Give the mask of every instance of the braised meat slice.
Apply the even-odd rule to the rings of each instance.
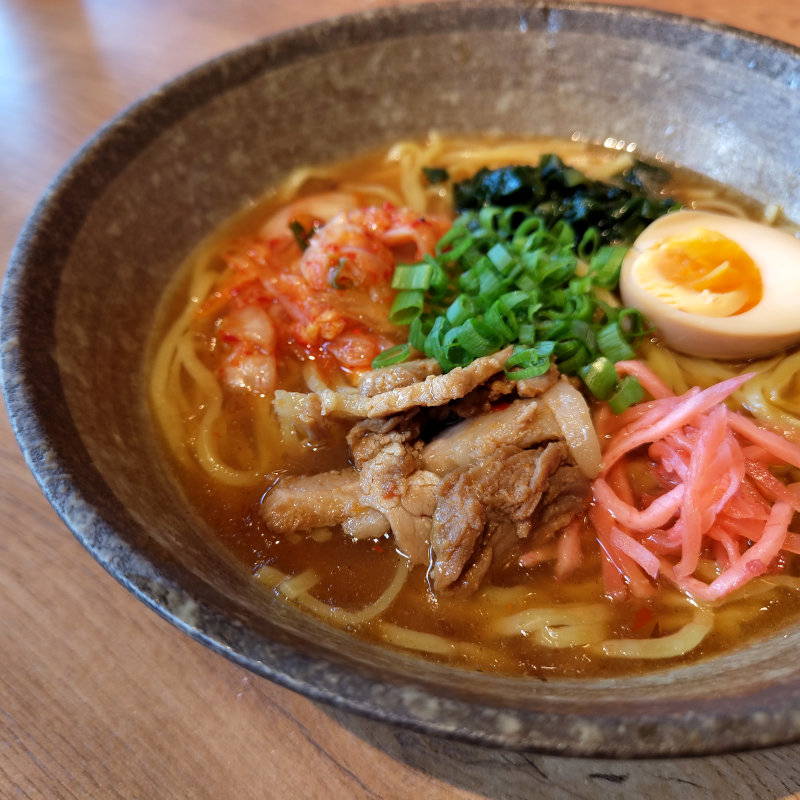
[[[578,467],[570,465],[562,465],[550,478],[548,486],[540,507],[541,512],[536,521],[534,530],[531,538],[538,542],[545,541],[567,526],[573,518],[587,509],[590,492],[591,482]]]
[[[463,397],[501,371],[514,348],[509,347],[491,355],[476,359],[466,367],[458,367],[445,374],[429,376],[424,380],[371,397],[372,405],[367,415],[372,418],[388,416],[416,406],[433,407],[440,406]]]
[[[355,538],[378,537],[391,530],[397,547],[414,563],[428,563],[431,518],[435,508],[439,476],[418,467],[422,443],[418,441],[419,425],[414,419],[415,411],[385,419],[363,420],[355,425],[347,436],[354,468],[302,476],[283,475],[267,493],[261,505],[261,514],[270,529],[279,533],[304,531],[340,524],[345,533]]]
[[[352,460],[358,472],[361,501],[377,510],[388,520],[398,549],[406,555],[412,563],[425,563],[428,557],[431,514],[435,505],[435,489],[439,479],[425,471],[419,470],[421,443],[418,439],[419,425],[416,419],[416,409],[386,418],[363,420],[353,426],[347,438]]]
[[[284,419],[286,408],[290,410],[307,424],[311,421],[317,424],[322,417],[329,416],[347,419],[383,418],[417,407],[438,407],[461,398],[503,370],[504,363],[513,351],[510,347],[494,354],[477,359],[465,368],[456,368],[446,374],[430,374],[424,379],[370,396],[366,396],[351,388],[338,390],[324,389],[318,392],[300,393],[283,391],[276,394],[275,408],[280,420]]]
[[[515,398],[531,398],[538,397],[546,392],[557,383],[559,375],[558,369],[553,364],[544,375],[533,378],[518,380],[513,380],[505,376],[496,376],[450,405],[452,410],[458,417],[469,418],[488,413],[496,408],[498,401],[509,401]]]
[[[555,385],[559,377],[559,373],[556,365],[552,364],[547,372],[541,376],[519,380],[512,380],[505,377],[489,381],[488,388],[491,393],[491,399],[494,400],[508,394],[515,393],[520,397],[531,398],[539,396]]]
[[[367,510],[360,497],[360,486],[357,472],[353,468],[312,475],[282,476],[267,493],[262,501],[261,512],[272,530],[281,533],[290,533],[341,524],[350,517],[361,513]]]
[[[490,569],[518,559],[523,541],[545,542],[585,510],[589,495],[589,479],[594,463],[581,445],[593,432],[585,399],[571,386],[559,381],[555,368],[539,378],[511,382],[502,371],[511,347],[443,375],[433,361],[424,359],[364,374],[358,388],[320,389],[307,393],[276,392],[274,406],[282,422],[294,418],[293,438],[299,441],[313,438],[317,431],[349,431],[346,436],[352,468],[310,476],[282,476],[262,502],[262,516],[273,531],[304,531],[339,524],[343,533],[355,539],[379,537],[391,532],[396,547],[411,563],[429,566],[432,588],[437,592],[473,592]]]
[[[378,538],[390,532],[391,528],[389,521],[385,516],[375,509],[370,508],[347,519],[342,522],[342,530],[346,535],[355,540],[371,538],[373,539]]]
[[[368,465],[375,466],[376,459],[383,459],[385,467],[399,461],[404,463],[399,470],[407,475],[417,466],[419,446],[413,445],[420,432],[419,422],[416,418],[416,410],[405,413],[378,419],[365,419],[353,425],[347,436],[347,441],[354,466],[361,471]]]
[[[281,429],[282,436],[285,442],[291,442],[294,438],[303,442],[321,440],[327,436],[329,431],[328,420],[321,414],[321,404],[310,399],[317,396],[304,393],[276,390],[273,399],[273,408]]]
[[[442,371],[438,362],[434,358],[418,359],[362,373],[359,377],[358,382],[359,391],[363,396],[371,397],[424,380],[430,375],[440,375]]]
[[[505,408],[470,418],[446,428],[423,447],[421,458],[425,468],[442,475],[489,455],[501,446],[510,445],[523,449],[548,441],[555,441],[562,438],[561,430],[555,417],[547,405],[535,399],[515,400]]]
[[[486,562],[485,549],[492,548],[492,535],[512,529],[518,539],[528,538],[533,528],[542,498],[548,492],[551,476],[567,461],[569,450],[560,440],[540,448],[524,450],[513,446],[503,446],[490,455],[451,472],[440,482],[431,535],[431,545],[433,554],[432,577],[434,590],[440,592],[457,583],[471,563]],[[584,506],[589,496],[584,494]]]

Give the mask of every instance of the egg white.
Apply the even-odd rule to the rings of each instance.
[[[695,211],[676,211],[656,220],[637,238],[623,262],[620,279],[620,291],[624,304],[639,309],[657,329],[661,340],[674,349],[691,355],[723,359],[742,359],[767,355],[784,349],[800,341],[800,240],[781,230],[740,218]],[[687,312],[650,294],[637,277],[637,265],[643,253],[671,238],[688,234],[696,228],[703,228],[720,233],[738,244],[752,259],[761,275],[764,293],[757,305],[745,312],[725,317],[716,317]]]

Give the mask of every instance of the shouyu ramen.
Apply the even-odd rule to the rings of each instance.
[[[449,139],[433,135],[423,142],[405,142],[347,163],[301,169],[193,251],[165,301],[150,363],[149,398],[171,460],[187,493],[224,542],[267,590],[354,635],[445,663],[481,670],[542,677],[629,673],[694,660],[737,646],[797,618],[800,598],[800,482],[800,392],[794,382],[800,363],[794,331],[776,286],[792,278],[786,255],[800,248],[777,208],[761,209],[704,179],[614,151],[563,140]]]

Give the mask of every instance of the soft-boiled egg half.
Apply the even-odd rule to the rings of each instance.
[[[741,359],[771,354],[800,341],[800,240],[781,230],[740,218],[695,211],[677,211],[659,218],[641,233],[626,256],[621,269],[620,290],[624,304],[639,309],[658,330],[660,338],[673,349],[692,355],[725,359]]]

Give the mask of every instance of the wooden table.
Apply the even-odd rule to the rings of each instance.
[[[92,561],[55,516],[25,466],[4,415],[0,421],[0,626],[0,797],[161,798],[394,798],[747,797],[800,797],[800,745],[747,754],[691,760],[622,762],[488,753],[344,718],[252,675],[198,645],[149,612]],[[95,129],[138,97],[187,68],[252,39],[319,18],[388,4],[379,0],[0,0],[0,263],[5,264],[26,216],[60,166]],[[638,4],[722,21],[800,45],[800,4],[795,0],[639,0]]]

